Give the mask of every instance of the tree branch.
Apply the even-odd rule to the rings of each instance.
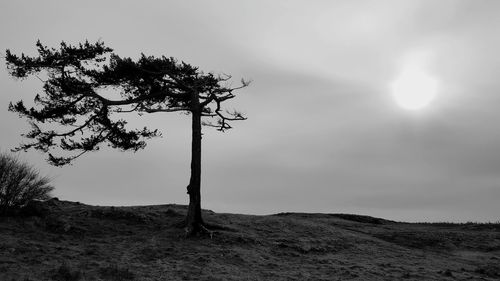
[[[186,111],[190,111],[190,109],[186,108],[159,108],[157,109],[146,109],[142,110],[148,113],[161,112],[171,112]]]

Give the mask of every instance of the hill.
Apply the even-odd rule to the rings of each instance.
[[[24,209],[22,216],[0,218],[0,280],[257,280],[500,280],[500,224],[423,224],[395,222],[373,217],[344,214],[320,214],[290,213],[262,216],[231,214],[219,214],[204,209],[205,220],[217,226],[213,236],[185,238],[181,229],[175,225],[184,218],[187,206],[171,205],[121,207],[103,207],[53,199],[45,202],[35,202]]]

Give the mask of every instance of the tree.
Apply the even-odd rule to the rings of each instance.
[[[200,190],[201,184],[201,153],[202,125],[214,127],[221,132],[231,128],[230,122],[247,119],[237,111],[223,110],[222,103],[235,97],[234,92],[249,85],[243,78],[240,86],[232,88],[229,84],[230,76],[205,73],[185,62],[179,62],[174,58],[147,56],[143,54],[136,60],[116,55],[113,50],[101,42],[72,45],[62,42],[59,49],[45,47],[39,40],[36,44],[38,56],[32,57],[23,54],[19,56],[6,51],[7,68],[12,76],[18,78],[37,76],[43,83],[43,95],[37,94],[34,100],[36,108],[27,108],[22,101],[9,105],[9,110],[27,118],[33,129],[24,136],[33,141],[27,144],[22,144],[14,150],[36,149],[48,154],[49,163],[56,166],[66,165],[87,152],[99,150],[100,145],[105,144],[116,149],[136,151],[145,147],[147,139],[161,135],[157,129],[127,129],[125,119],[112,117],[127,112],[134,112],[138,114],[164,112],[185,112],[192,116],[192,136],[191,175],[187,190],[189,197],[189,205],[185,225],[188,235],[208,231],[202,218]],[[44,129],[40,126],[44,123],[55,123],[57,129]],[[50,153],[56,148],[64,152],[62,156]],[[119,98],[111,98],[112,94],[119,94]],[[40,72],[45,76],[39,77]]]

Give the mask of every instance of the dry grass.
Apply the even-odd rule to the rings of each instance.
[[[302,214],[290,213],[267,216],[255,216],[231,214],[218,214],[204,210],[204,216],[208,222],[225,226],[224,230],[218,230],[213,237],[197,237],[186,239],[181,229],[175,227],[176,223],[184,218],[186,206],[170,205],[131,207],[97,207],[66,201],[50,200],[37,208],[38,214],[31,212],[29,217],[0,217],[0,280],[231,280],[500,280],[500,229],[498,224],[420,224],[399,223],[365,216],[341,214]]]

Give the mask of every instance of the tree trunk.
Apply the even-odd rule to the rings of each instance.
[[[187,192],[189,195],[189,204],[186,222],[186,231],[188,235],[196,234],[205,229],[203,222],[201,211],[201,194],[200,190],[201,186],[201,143],[202,139],[201,126],[201,111],[198,93],[196,92],[192,94],[191,102],[192,124],[192,142],[191,175],[189,184],[187,188]]]

